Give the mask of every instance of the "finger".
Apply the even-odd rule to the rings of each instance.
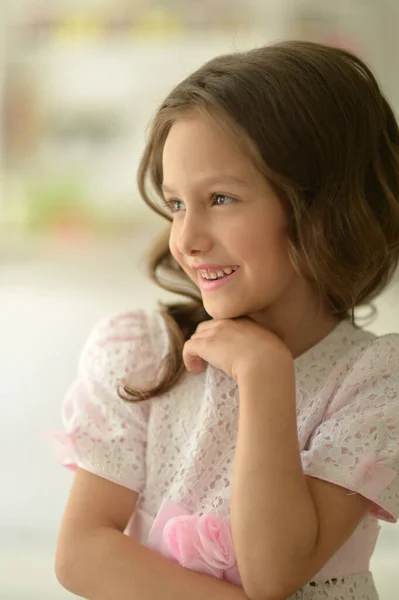
[[[208,329],[214,328],[215,326],[216,321],[213,319],[205,321],[204,321],[198,324],[196,328],[195,332],[204,331]]]
[[[224,325],[230,321],[233,321],[230,319],[212,319],[210,320],[204,321],[200,323],[199,324],[196,329],[196,332],[204,331],[212,329],[215,329],[216,327],[220,327]]]
[[[183,351],[183,361],[186,367],[187,371],[194,373],[200,373],[204,371],[207,366],[207,362],[200,356],[199,351],[199,340],[202,338],[198,338],[195,342],[195,344],[190,342],[193,340],[189,340],[184,346]]]

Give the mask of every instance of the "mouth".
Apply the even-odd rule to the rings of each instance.
[[[224,274],[223,276],[213,279],[207,279],[198,271],[197,278],[198,284],[200,289],[208,291],[215,290],[220,288],[228,283],[235,277],[238,272],[240,267],[237,267],[232,273],[228,274]]]

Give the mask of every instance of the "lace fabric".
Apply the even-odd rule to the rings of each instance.
[[[378,600],[379,596],[375,586],[372,574],[368,572],[364,573],[356,574],[343,577],[333,578],[326,581],[312,581],[306,585],[287,600]]]
[[[167,350],[167,334],[165,325],[159,313],[148,311],[134,311],[106,319],[93,331],[82,353],[78,377],[68,393],[63,406],[64,431],[51,434],[60,462],[71,469],[79,466],[139,493],[135,531],[141,531],[140,541],[145,543],[148,522],[154,520],[164,498],[183,505],[190,514],[214,513],[221,518],[229,517],[232,472],[238,427],[239,392],[235,381],[210,365],[198,376],[186,372],[172,390],[149,401],[132,404],[124,403],[116,394],[117,385],[128,376],[132,385],[143,386],[156,380]],[[347,488],[350,493],[360,493],[373,500],[373,508],[348,541],[316,576],[317,586],[307,585],[295,600],[325,599],[340,600],[348,581],[355,581],[353,600],[375,600],[377,596],[367,571],[378,533],[378,519],[394,522],[399,514],[399,336],[394,334],[379,337],[354,327],[349,321],[342,321],[327,337],[295,360],[296,378],[298,435],[304,472]],[[345,584],[325,586],[322,582],[338,575],[345,575]],[[144,513],[147,521],[145,528],[138,522]]]

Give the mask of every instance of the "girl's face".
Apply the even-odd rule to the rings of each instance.
[[[212,119],[194,114],[174,123],[167,138],[163,153],[163,190],[165,199],[173,213],[173,219],[170,240],[170,252],[193,282],[200,288],[205,309],[212,318],[231,318],[267,312],[288,294],[297,277],[289,260],[285,213],[278,198],[267,182],[255,169],[250,161]],[[212,289],[206,289],[207,284],[196,267],[210,264],[215,266],[205,270],[215,273],[225,267],[238,267],[235,273]]]

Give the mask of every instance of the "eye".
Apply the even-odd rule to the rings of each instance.
[[[172,213],[182,212],[180,211],[184,209],[178,206],[180,204],[184,206],[184,202],[180,200],[176,199],[172,199],[168,200],[163,200],[163,205]],[[228,204],[235,201],[235,199],[228,195],[224,194],[214,194],[212,197],[213,201],[213,205],[218,206],[223,206],[227,203]]]
[[[172,199],[170,200],[165,200],[164,199],[163,204],[170,212],[175,213],[180,211],[180,210],[177,205],[180,203],[183,204],[182,201],[176,199]]]
[[[216,206],[221,206],[225,204],[225,202],[221,203],[219,203],[219,200],[227,200],[231,201],[227,203],[234,202],[234,198],[231,197],[231,196],[224,194],[214,194],[213,199],[214,197],[214,202]]]

